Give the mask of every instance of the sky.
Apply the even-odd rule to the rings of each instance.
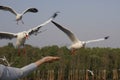
[[[87,47],[105,47],[120,48],[120,36],[119,38],[120,30],[120,0],[0,0],[0,5],[10,6],[11,7],[19,13],[25,10],[26,8],[33,7],[37,8],[40,11],[37,13],[28,13],[23,16],[23,20],[25,24],[19,23],[19,25],[17,25],[15,21],[15,17],[12,13],[5,11],[0,10],[0,31],[11,32],[15,33],[30,29],[31,28],[36,27],[36,26],[41,24],[47,20],[52,16],[54,12],[58,11],[60,12],[58,16],[56,17],[54,21],[55,21],[62,25],[73,32],[81,41],[85,41],[93,39],[101,38],[102,37],[109,36],[111,37],[107,40],[99,42],[91,43],[87,44]],[[42,47],[55,45],[62,46],[67,46],[71,44],[71,42],[67,36],[61,31],[57,28],[51,23],[48,24],[40,29],[40,30],[44,30],[46,29],[48,30],[36,36],[32,35],[26,42],[26,44],[28,44],[32,45],[36,47]],[[3,39],[1,40],[0,41],[0,46],[4,46],[11,42],[15,45],[16,41],[16,39],[8,40]]]

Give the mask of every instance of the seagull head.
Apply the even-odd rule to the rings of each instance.
[[[24,32],[24,36],[27,40],[29,38],[29,34],[26,32]]]
[[[29,37],[28,33],[27,35],[26,33],[26,39],[30,38]]]
[[[82,41],[82,48],[85,48],[86,44],[86,42],[84,41]]]

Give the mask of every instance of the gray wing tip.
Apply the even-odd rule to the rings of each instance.
[[[36,8],[30,8],[29,10],[30,12],[34,12],[34,13],[38,12],[38,9]]]
[[[52,20],[51,21],[52,23],[56,23]]]
[[[58,11],[54,13],[52,17],[53,18],[54,18],[59,14],[57,13],[61,13]]]
[[[9,6],[1,5],[0,4],[0,9],[6,9],[7,7],[7,9],[12,7]]]
[[[0,6],[0,9],[4,9],[4,6]]]
[[[52,20],[51,21],[52,23],[58,27],[58,26],[60,27],[62,26]]]
[[[107,36],[105,37],[103,38],[106,39],[107,39],[111,36]]]

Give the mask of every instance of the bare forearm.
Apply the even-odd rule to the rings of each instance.
[[[43,61],[42,59],[37,61],[34,63],[38,66],[37,67],[44,63],[44,59]]]
[[[37,66],[37,67],[44,63],[55,61],[60,59],[60,57],[56,57],[48,56],[46,57],[45,57],[35,62],[35,63]]]

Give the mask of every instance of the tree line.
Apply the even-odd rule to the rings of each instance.
[[[41,48],[37,47],[34,47],[30,45],[25,45],[26,51],[24,55],[23,50],[24,49],[20,49],[20,54],[22,55],[18,55],[18,49],[15,48],[12,43],[9,43],[8,45],[1,47],[0,48],[0,57],[6,56],[6,57],[10,63],[12,63],[11,67],[12,66],[17,67],[21,67],[33,62],[45,56],[57,56],[61,57],[60,61],[59,61],[52,63],[44,64],[40,66],[37,70],[41,70],[42,71],[54,69],[56,71],[60,70],[60,69],[64,70],[67,75],[69,71],[70,70],[75,69],[84,70],[89,69],[94,71],[97,70],[107,70],[107,74],[113,74],[110,72],[114,69],[119,69],[120,67],[120,48],[101,48],[97,47],[89,48],[84,48],[78,49],[75,53],[75,55],[71,55],[71,53],[69,49],[66,49],[68,48],[64,46],[62,47],[58,47],[57,45],[47,46]],[[0,61],[1,64],[4,62]]]

